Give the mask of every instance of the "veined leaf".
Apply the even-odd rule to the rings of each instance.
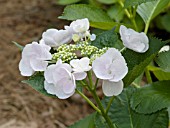
[[[170,106],[170,80],[168,81],[161,81],[153,83],[144,87],[138,89],[133,95],[131,101],[131,107],[136,111],[141,113],[145,113],[146,114],[155,112],[164,108],[166,108]]]
[[[118,38],[118,36],[114,29],[110,30],[109,30],[102,33],[97,36],[96,40],[93,41],[92,44],[93,45],[101,49],[101,48],[106,47],[113,47],[119,49],[119,50],[123,48],[124,47],[122,43]]]
[[[107,15],[108,14],[101,9],[90,5],[80,4],[76,4],[78,5],[70,5],[65,8],[63,13],[62,16],[58,17],[61,19],[73,20],[85,18],[88,18],[90,22],[90,25],[93,27],[103,29],[112,29],[115,25],[119,25],[117,24],[119,23],[113,22],[113,20]]]
[[[168,0],[157,0],[155,1],[144,3],[138,6],[137,11],[140,16],[141,16],[145,23],[145,24],[149,24],[151,20],[155,17],[167,6],[170,1]]]
[[[160,67],[163,71],[168,72],[170,72],[170,50],[168,51],[159,53],[158,56],[158,58],[156,58],[156,62]]]
[[[123,52],[123,55],[127,63],[128,69],[129,70],[128,73],[124,79],[123,79],[125,86],[127,86],[131,84],[144,70],[147,65],[153,60],[161,48],[167,43],[169,42],[162,42],[161,40],[154,38],[149,38],[149,48],[147,52],[140,54],[142,53],[138,53],[128,49],[127,50]]]
[[[56,97],[54,95],[48,94],[44,88],[44,80],[45,80],[43,75],[41,74],[37,74],[32,76],[27,80],[25,80],[21,82],[25,83],[29,85],[34,89],[40,93],[46,95],[47,96]]]
[[[92,114],[77,122],[69,127],[70,128],[95,128],[94,120],[96,113],[94,113]]]
[[[170,80],[170,72],[165,72],[160,68],[152,66],[148,66],[149,71],[153,72],[153,73],[158,80],[161,81],[166,80]]]
[[[132,6],[140,5],[140,4],[148,2],[154,1],[156,0],[125,0],[125,7]]]
[[[66,5],[76,3],[82,0],[58,0],[58,2],[57,3],[61,5]]]
[[[149,114],[141,114],[134,111],[130,106],[130,99],[133,94],[134,92],[135,94],[136,89],[131,87],[127,87],[129,88],[125,88],[123,92],[118,96],[116,97],[111,105],[110,109],[108,113],[109,116],[114,124],[116,124],[117,128],[167,128],[168,126],[168,114],[167,110],[162,110],[155,113]],[[109,101],[110,98],[105,98],[103,102],[107,105]],[[99,126],[98,126],[96,125],[97,128],[104,128]],[[96,121],[100,121],[102,120],[96,119]],[[144,95],[145,95],[145,93],[141,94]]]

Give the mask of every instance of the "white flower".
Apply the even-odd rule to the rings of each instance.
[[[42,39],[44,40],[45,44],[50,46],[53,47],[57,47],[63,44],[68,43],[72,40],[72,33],[69,32],[71,31],[65,30],[50,29],[47,30],[47,31],[42,34]]]
[[[74,77],[71,73],[72,70],[70,65],[62,62],[61,60],[58,60],[56,64],[51,65],[47,67],[47,69],[44,73],[45,78],[44,85],[45,90],[50,94],[55,95],[60,99],[65,99],[73,95],[75,91],[76,86],[75,82],[75,78]]]
[[[73,21],[70,25],[70,26],[75,33],[85,33],[89,28],[89,20],[86,18],[82,19],[79,19],[75,21]]]
[[[159,52],[165,52],[170,50],[170,46],[168,45],[166,45],[162,47]]]
[[[97,78],[103,79],[104,81],[102,86],[104,94],[107,96],[110,96],[111,94],[110,90],[114,90],[116,91],[112,91],[112,95],[116,95],[120,94],[120,93],[123,89],[123,85],[121,81],[124,78],[128,71],[128,68],[124,58],[118,50],[114,48],[109,48],[105,53],[98,58],[95,59],[92,64],[92,68]],[[117,86],[120,86],[118,89]],[[112,83],[112,87],[111,85]]]
[[[90,40],[93,41],[96,39],[96,35],[95,34],[91,34],[93,35],[90,35]]]
[[[134,51],[141,53],[143,53],[147,51],[149,47],[149,42],[148,38],[145,33],[142,32],[140,33],[137,32],[132,29],[127,29],[125,26],[121,25],[120,28],[119,33],[120,31],[121,39],[123,42],[124,46]]]
[[[52,57],[51,53],[48,51],[50,51],[50,47],[46,45],[42,44],[38,44],[37,42],[32,42],[32,44],[27,44],[24,48],[22,52],[22,57],[19,64],[19,69],[21,73],[21,75],[25,76],[29,76],[34,75],[32,74],[36,71],[44,71],[46,68],[48,64],[49,63],[45,60],[50,60]]]
[[[85,57],[84,58],[78,59],[74,59],[70,61],[70,64],[73,68],[73,75],[74,75],[76,80],[81,80],[86,78],[87,74],[86,72],[90,70],[91,70],[91,66],[89,66],[90,60],[89,58]]]

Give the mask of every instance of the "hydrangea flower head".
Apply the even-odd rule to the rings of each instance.
[[[50,51],[50,47],[44,44],[39,44],[36,42],[32,42],[32,44],[27,44],[24,48],[22,52],[22,59],[20,61],[19,65],[19,69],[21,73],[21,75],[25,76],[29,76],[34,75],[32,74],[36,71],[44,71],[46,68],[48,64],[49,63],[45,60],[50,60],[52,57],[51,53],[48,51]]]
[[[71,73],[72,70],[70,65],[62,62],[61,60],[58,60],[56,64],[53,64],[47,67],[47,71],[46,69],[44,73],[45,78],[44,85],[45,90],[50,94],[55,95],[60,99],[64,99],[68,98],[74,94],[76,86],[75,82],[75,78],[74,77]]]
[[[145,33],[142,32],[140,33],[137,32],[132,29],[129,28],[129,29],[122,25],[120,27],[119,33],[120,31],[121,39],[123,42],[124,46],[134,51],[141,53],[143,53],[147,51],[149,47],[149,42],[148,38]]]
[[[109,48],[104,54],[94,60],[92,64],[92,68],[97,78],[103,79],[103,86],[102,84],[103,91],[106,96],[118,95],[123,89],[123,83],[120,81],[124,78],[128,71],[127,65],[124,58],[118,50],[114,48]],[[112,93],[110,93],[110,90],[114,90],[116,91],[112,91]],[[115,87],[119,85],[120,88],[117,88]],[[114,89],[119,89],[117,90]]]

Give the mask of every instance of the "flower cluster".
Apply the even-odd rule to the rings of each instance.
[[[65,30],[49,29],[42,34],[42,38],[39,43],[33,41],[32,44],[27,44],[24,48],[22,54],[22,58],[19,64],[19,70],[23,76],[29,76],[33,75],[37,71],[45,73],[44,74],[45,79],[44,83],[44,87],[47,93],[54,95],[61,99],[65,99],[71,96],[75,93],[76,85],[76,81],[87,80],[87,72],[94,72],[95,76],[99,79],[103,80],[102,88],[105,95],[108,96],[118,95],[122,92],[123,88],[123,82],[122,80],[128,72],[128,68],[125,60],[120,51],[114,48],[107,48],[99,49],[96,47],[91,45],[91,41],[95,40],[96,36],[95,34],[90,34],[89,27],[89,22],[87,18],[74,21],[68,26],[64,26]],[[124,26],[120,26],[120,33],[124,46],[138,52],[145,52],[148,48],[148,40],[147,36],[143,33],[138,33],[131,29],[128,29]]]

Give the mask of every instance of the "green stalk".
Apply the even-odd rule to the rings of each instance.
[[[101,114],[101,110],[97,109],[99,108],[97,107],[90,101],[88,97],[87,97],[82,93],[78,90],[76,88],[76,93],[77,93],[89,103],[97,112]]]
[[[109,102],[106,109],[106,114],[107,114],[113,101],[115,97],[113,95]]]
[[[145,73],[148,83],[152,83],[152,79],[150,74],[150,70],[149,72],[148,67],[146,67],[145,72]]]

